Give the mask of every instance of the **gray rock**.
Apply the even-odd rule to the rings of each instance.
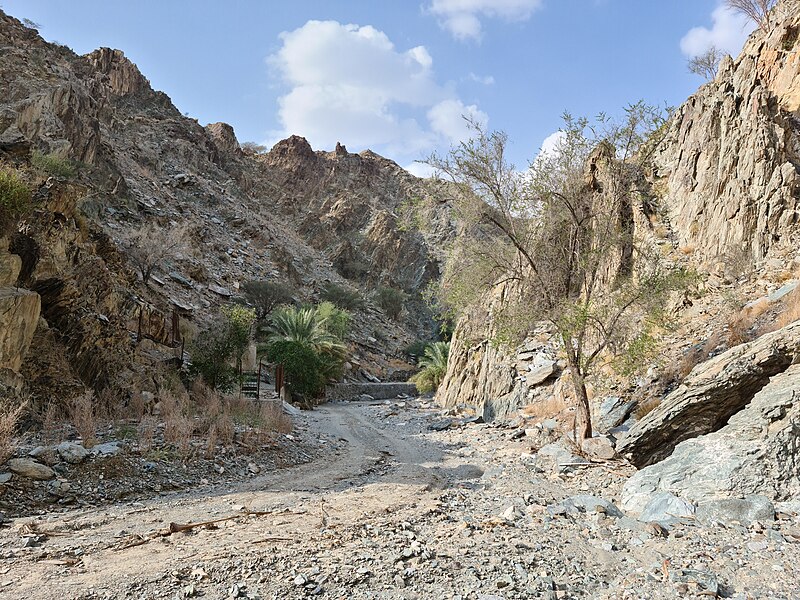
[[[40,445],[41,446],[37,446],[31,450],[27,455],[33,458],[38,458],[44,454],[47,450],[47,447]]]
[[[538,365],[531,365],[529,372],[525,374],[525,380],[528,385],[537,385],[542,383],[555,374],[556,370],[556,361],[550,360]]]
[[[67,496],[70,491],[71,487],[69,483],[64,481],[56,480],[50,480],[47,485],[47,492],[52,495],[61,498]]]
[[[282,408],[284,412],[292,416],[299,416],[303,413],[300,409],[286,402],[282,402]]]
[[[581,442],[581,447],[583,451],[593,458],[601,460],[609,460],[614,458],[616,455],[613,442],[606,436],[601,435],[586,439]]]
[[[659,406],[635,424],[617,444],[617,451],[627,457],[639,468],[650,465],[669,456],[680,442],[716,431],[726,425],[733,415],[745,408],[759,391],[770,383],[770,378],[782,373],[800,359],[800,320],[777,331],[766,334],[751,342],[737,346],[695,367],[680,387],[668,395]],[[791,403],[791,399],[782,399],[781,404]],[[795,370],[796,377],[800,377],[800,372]]]
[[[716,597],[719,593],[719,586],[716,576],[712,573],[703,571],[688,569],[683,569],[670,572],[670,579],[673,583],[686,585],[688,587],[687,591],[706,596]]]
[[[561,440],[540,448],[536,455],[536,466],[543,471],[553,471],[562,473],[572,469],[570,463],[582,462],[582,460],[570,451]]]
[[[623,517],[622,512],[612,503],[602,498],[589,495],[577,495],[566,499],[559,503],[546,507],[551,515],[590,513],[588,514],[599,513],[606,514],[613,517]]]
[[[621,507],[627,512],[639,512],[652,494],[662,490],[672,492],[698,505],[712,500],[726,498],[745,498],[757,493],[773,500],[800,496],[800,480],[787,466],[793,462],[792,448],[797,444],[796,423],[800,421],[800,400],[796,392],[800,387],[800,363],[775,376],[753,398],[747,408],[734,415],[724,427],[712,433],[680,443],[667,459],[638,471],[623,486]]]
[[[11,473],[5,472],[7,473],[0,473],[0,484],[4,484],[10,482],[13,476],[12,473]]]
[[[55,448],[62,460],[71,464],[77,464],[83,461],[89,456],[89,452],[81,445],[74,442],[65,441],[57,445]]]
[[[621,425],[625,422],[636,404],[635,401],[630,400],[626,401],[618,397],[608,397],[603,400],[599,407],[596,422],[599,431],[607,432],[612,429]]]
[[[96,445],[90,450],[93,455],[108,456],[112,456],[118,454],[122,449],[119,442],[115,441],[114,441]]]
[[[772,502],[764,496],[752,495],[743,499],[733,498],[713,499],[698,505],[696,512],[696,517],[699,522],[707,525],[716,522],[722,522],[737,521],[744,525],[748,525],[754,521],[772,521],[775,517],[775,508]]]
[[[660,492],[653,495],[650,500],[644,507],[638,518],[643,522],[655,522],[663,526],[671,525],[679,521],[683,518],[690,518],[694,516],[696,508],[693,504],[668,492]]]
[[[47,480],[52,479],[55,475],[54,471],[49,467],[30,459],[24,458],[16,458],[8,461],[8,466],[11,471],[16,474],[30,479],[41,480]]]

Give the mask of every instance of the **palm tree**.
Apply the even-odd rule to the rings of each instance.
[[[327,354],[335,356],[343,356],[346,350],[345,346],[337,336],[331,332],[327,326],[327,319],[316,307],[306,307],[280,306],[272,312],[268,340],[268,344],[284,341],[295,342],[312,348],[319,353]]]
[[[449,354],[449,343],[445,342],[435,342],[430,344],[425,348],[424,355],[419,359],[418,364],[422,370],[410,379],[416,384],[419,391],[424,393],[434,391],[438,388],[446,373]]]

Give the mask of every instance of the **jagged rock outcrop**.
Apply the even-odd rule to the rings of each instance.
[[[663,399],[659,405],[633,426],[617,445],[617,450],[637,466],[642,467],[667,458],[679,442],[719,430],[728,423],[729,419],[748,405],[756,394],[775,376],[800,360],[800,321],[780,330],[764,335],[752,342],[737,346],[695,367],[678,388]]]
[[[9,253],[0,245],[0,381],[11,378],[2,377],[4,369],[16,375],[20,370],[37,326],[40,312],[40,298],[38,294],[15,285],[21,266],[21,260],[16,256]]]
[[[746,407],[732,416],[725,426],[712,433],[681,442],[665,460],[640,470],[627,481],[622,492],[622,508],[638,514],[655,494],[668,492],[698,505],[722,498],[743,498],[754,495],[764,496],[776,502],[796,498],[800,490],[800,458],[798,454],[798,438],[800,434],[800,364],[794,364],[783,372],[774,376],[755,395]],[[684,423],[691,424],[691,418]],[[800,331],[799,323],[795,330]]]
[[[797,112],[800,107],[800,62],[798,58],[798,31],[800,16],[795,12],[766,35],[760,30],[753,34],[738,59],[723,59],[715,80],[705,85],[682,105],[670,123],[664,144],[658,158],[657,183],[664,191],[663,203],[667,208],[680,245],[695,251],[700,258],[711,261],[727,254],[744,253],[748,260],[763,258],[776,246],[789,246],[800,222],[800,123]]]

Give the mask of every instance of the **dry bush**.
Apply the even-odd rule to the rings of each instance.
[[[138,420],[142,420],[149,411],[149,408],[141,391],[134,391],[132,394],[127,406],[127,410],[126,412],[128,417]]]
[[[777,318],[775,323],[778,328],[782,328],[800,319],[800,285],[783,298],[783,307]]]
[[[41,416],[42,428],[42,437],[45,444],[50,445],[56,444],[64,439],[64,425],[63,427],[64,416],[62,412],[54,402],[48,403]]]
[[[69,406],[70,414],[70,420],[81,439],[84,447],[91,448],[97,441],[96,435],[97,427],[97,422],[94,410],[94,395],[92,391],[87,391],[72,400]]]
[[[210,459],[214,457],[216,453],[217,437],[217,431],[215,427],[212,427],[209,431],[207,436],[206,443],[206,450],[204,456],[206,459]]]
[[[235,439],[235,430],[234,423],[229,412],[223,411],[218,417],[211,430],[219,443],[226,445],[231,445]]]
[[[153,441],[157,425],[157,421],[155,417],[147,415],[142,418],[137,427],[138,439],[140,452],[144,453],[152,449],[153,445]]]
[[[525,417],[534,421],[539,422],[550,418],[554,418],[567,412],[574,405],[569,401],[565,401],[565,397],[551,394],[542,399],[538,399],[522,408],[521,412]]]
[[[650,397],[644,400],[637,405],[633,413],[636,419],[639,420],[643,418],[660,405],[662,399],[660,395]]]
[[[24,405],[13,408],[8,406],[0,411],[0,464],[4,463],[14,455],[15,449],[14,436],[17,424],[24,409]]]
[[[261,404],[259,415],[260,419],[260,426],[263,432],[273,432],[281,434],[289,434],[293,429],[293,423],[290,417],[283,411],[282,402],[275,402],[269,401]]]

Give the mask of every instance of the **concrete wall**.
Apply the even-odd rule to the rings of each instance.
[[[357,400],[361,394],[367,394],[376,399],[391,399],[396,397],[401,394],[409,396],[416,396],[418,393],[415,384],[409,383],[343,383],[332,385],[327,387],[325,396],[327,401],[342,401]]]

